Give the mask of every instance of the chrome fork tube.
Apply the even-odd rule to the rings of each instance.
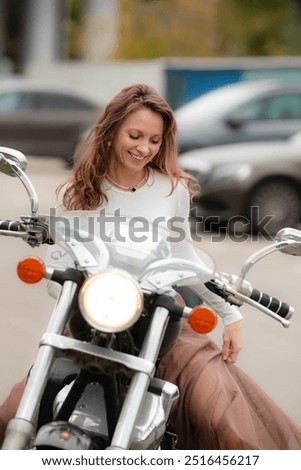
[[[169,314],[168,310],[159,306],[156,310],[148,332],[145,339],[140,355],[143,359],[147,360],[154,364],[153,374],[150,376],[144,372],[136,372],[133,377],[130,384],[129,389],[122,408],[114,434],[110,446],[106,449],[129,449],[132,435],[138,415],[151,379],[155,372],[155,365],[162,342],[168,324]]]
[[[46,345],[42,345],[39,349],[34,365],[30,372],[15,418],[10,421],[7,427],[2,449],[11,450],[26,449],[34,431],[34,423],[42,394],[47,383],[48,375],[54,359],[55,351],[54,347]],[[56,305],[52,315],[47,329],[47,333],[63,334],[68,319],[70,300],[74,295],[76,288],[76,284],[71,281],[67,281],[64,285],[61,295]]]

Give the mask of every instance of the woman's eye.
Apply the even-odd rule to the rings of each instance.
[[[138,135],[129,134],[129,137],[134,140],[137,140],[141,137]],[[158,145],[162,142],[159,140],[150,140],[150,143],[153,145]]]

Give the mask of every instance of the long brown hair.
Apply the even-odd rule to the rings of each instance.
[[[157,171],[168,176],[171,181],[171,193],[181,178],[186,182],[191,195],[195,194],[191,186],[192,177],[181,169],[177,156],[177,147],[175,139],[177,129],[173,111],[164,99],[152,87],[142,84],[136,84],[123,89],[110,101],[91,129],[88,135],[79,146],[75,156],[75,165],[70,178],[57,188],[57,194],[67,184],[63,199],[63,204],[68,210],[95,209],[108,199],[106,194],[102,188],[102,182],[107,175],[111,156],[111,149],[119,127],[128,114],[145,107],[161,115],[163,119],[163,134],[162,143],[158,153],[148,165]]]

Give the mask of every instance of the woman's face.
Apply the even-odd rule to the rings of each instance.
[[[154,112],[148,108],[144,107],[129,114],[123,121],[118,130],[113,143],[113,152],[115,169],[117,164],[130,171],[139,171],[158,154],[162,142],[163,134],[163,117],[158,113]]]

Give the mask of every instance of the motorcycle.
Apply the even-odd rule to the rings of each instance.
[[[194,330],[202,334],[210,332],[217,324],[216,314],[205,305],[200,304],[188,296],[185,303],[179,301],[179,292],[202,282],[217,295],[237,306],[248,303],[288,327],[294,310],[291,306],[253,288],[245,278],[250,268],[263,257],[277,250],[292,255],[301,255],[301,232],[288,228],[279,231],[273,244],[257,252],[247,260],[238,276],[215,272],[214,261],[191,240],[181,239],[165,227],[148,223],[143,226],[143,235],[135,233],[130,219],[124,218],[116,224],[116,218],[91,211],[72,211],[57,215],[43,216],[38,214],[38,196],[26,173],[27,161],[25,156],[17,150],[0,147],[0,172],[10,176],[17,176],[23,184],[31,202],[31,215],[21,217],[19,221],[0,221],[0,234],[21,238],[33,248],[49,244],[49,258],[46,264],[37,257],[26,257],[19,262],[17,269],[20,279],[31,284],[46,278],[49,282],[49,292],[54,289],[57,300],[47,328],[40,341],[38,353],[27,379],[23,395],[15,417],[8,424],[2,449],[125,450],[176,449],[176,436],[169,425],[170,410],[180,394],[177,386],[156,377],[156,369],[163,354],[173,346],[180,334],[181,322],[187,321]]]

